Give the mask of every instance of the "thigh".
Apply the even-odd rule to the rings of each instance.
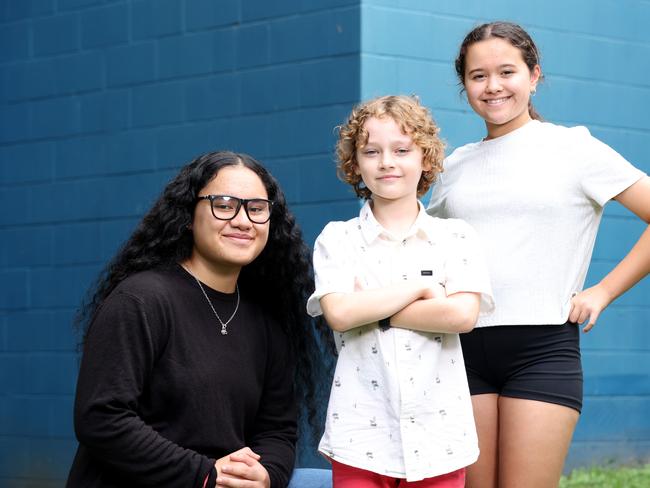
[[[518,488],[524,486],[528,488],[556,488],[559,483],[565,459],[579,415],[578,410],[558,404],[515,398],[499,397],[499,443],[498,476],[500,488]]]
[[[343,464],[331,459],[332,465],[333,488],[395,488],[399,485],[399,480],[381,475],[380,474]]]
[[[472,395],[472,402],[476,427],[479,441],[480,454],[477,462],[467,467],[466,474],[466,487],[471,488],[496,488],[497,484],[498,450],[498,428],[499,424],[498,395],[494,394]]]

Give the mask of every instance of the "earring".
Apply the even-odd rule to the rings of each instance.
[[[531,89],[530,93],[531,97],[534,97],[536,94],[536,89],[534,88],[532,89]]]

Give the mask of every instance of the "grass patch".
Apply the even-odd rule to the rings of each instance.
[[[646,488],[650,487],[650,463],[644,466],[630,467],[602,467],[582,468],[574,470],[567,476],[563,476],[560,482],[560,488]]]

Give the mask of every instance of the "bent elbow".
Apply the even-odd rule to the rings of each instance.
[[[349,326],[345,320],[345,313],[338,313],[330,311],[330,312],[325,314],[325,318],[326,322],[331,329],[336,332],[344,332],[349,329]]]
[[[473,326],[468,326],[467,324],[463,324],[458,327],[458,331],[457,331],[459,334],[463,334],[471,332],[473,330]]]
[[[327,322],[329,326],[333,331],[341,333],[346,331],[347,329],[344,324],[341,324],[341,323],[328,320]]]
[[[97,414],[96,409],[89,405],[84,406],[75,406],[73,420],[73,424],[75,435],[79,443],[88,447],[92,447],[99,444],[102,439],[100,433],[103,427],[106,422],[102,416]]]
[[[135,413],[126,409],[111,411],[111,404],[97,405],[97,403],[88,403],[88,404],[75,406],[74,412],[73,423],[75,435],[79,443],[90,449],[97,450],[101,450],[110,444],[121,431],[131,429],[128,424],[130,419],[136,418]]]
[[[463,321],[463,322],[459,324],[458,332],[461,333],[466,333],[471,332],[474,328],[477,321],[475,320],[468,319]]]
[[[451,296],[455,318],[456,329],[458,333],[467,333],[473,330],[477,322],[480,309],[480,303],[478,295],[471,293],[459,293],[461,294]]]
[[[346,301],[347,300],[342,299],[341,294],[333,293],[322,296],[320,300],[320,305],[325,321],[332,330],[338,332],[344,332],[350,328],[349,319],[350,315],[349,306]]]
[[[471,332],[474,328],[477,322],[478,318],[478,310],[466,310],[459,316],[459,322],[458,333],[466,333]]]
[[[74,424],[74,430],[75,436],[79,444],[86,446],[88,448],[93,448],[100,444],[97,437],[96,426],[95,428],[88,422],[75,419]]]

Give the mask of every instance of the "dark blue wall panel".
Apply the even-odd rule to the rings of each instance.
[[[279,178],[310,241],[327,221],[357,204],[335,179],[332,160],[333,130],[359,96],[359,1],[323,0],[279,2],[231,0],[0,0],[0,323],[0,486],[62,486],[76,445],[72,427],[72,405],[78,364],[77,341],[71,322],[85,290],[179,167],[205,151],[228,149],[247,152],[266,163]]]

